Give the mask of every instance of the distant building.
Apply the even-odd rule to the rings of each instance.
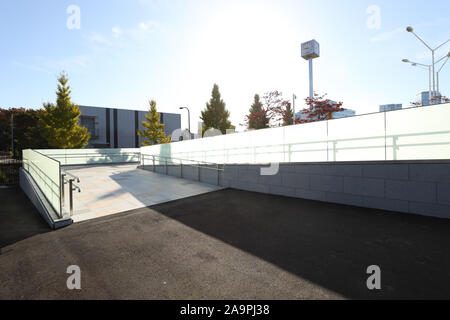
[[[380,112],[390,111],[397,110],[401,110],[402,108],[402,104],[384,104],[386,105],[381,105],[379,106]]]
[[[137,131],[143,129],[142,124],[148,111],[119,109],[99,107],[85,106],[80,106],[81,114],[79,124],[88,128],[91,134],[91,138],[87,147],[90,148],[131,148],[140,147],[144,139],[137,134]],[[166,135],[170,134],[175,130],[181,128],[181,118],[180,114],[164,113],[160,113],[160,122],[165,124],[164,130]]]
[[[349,117],[355,116],[356,112],[354,110],[350,109],[345,109],[344,111],[340,111],[334,112],[332,114],[332,119],[335,119]]]
[[[416,101],[420,103],[422,106],[426,106],[430,105],[429,95],[430,93],[429,91],[423,91],[417,95],[417,97]],[[435,92],[434,96],[437,97],[437,101],[434,103],[441,103],[441,99],[440,98],[441,94],[439,92]],[[432,93],[434,92],[430,92]]]

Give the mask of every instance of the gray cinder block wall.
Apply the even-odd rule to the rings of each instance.
[[[280,164],[278,174],[269,176],[261,175],[262,165],[225,165],[223,172],[219,172],[219,179],[215,170],[200,169],[200,181],[198,177],[198,168],[183,165],[183,178],[217,185],[218,178],[220,186],[250,191],[299,198],[357,206],[445,218],[450,218],[450,161],[423,162],[417,161],[411,162],[378,162],[312,163],[296,163]],[[169,165],[167,171],[169,175],[181,177],[181,169],[179,165]],[[156,165],[156,172],[165,174],[165,167]],[[146,169],[153,170],[150,164]]]
[[[251,191],[350,205],[431,216],[446,218],[450,218],[450,162],[379,162],[339,163],[300,163],[280,164],[278,174],[271,176],[264,176],[259,173],[262,166],[252,165],[227,165],[221,180],[221,186]]]

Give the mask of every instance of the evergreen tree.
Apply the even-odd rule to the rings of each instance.
[[[156,101],[152,100],[150,103],[150,108],[149,113],[145,115],[146,121],[141,122],[143,127],[144,127],[143,131],[138,131],[138,135],[145,139],[141,145],[146,146],[157,144],[162,144],[171,142],[170,135],[166,137],[164,130],[164,124],[160,122],[160,115],[157,111],[156,106]]]
[[[247,117],[247,125],[249,129],[257,129],[268,128],[270,119],[269,119],[267,111],[263,106],[262,102],[260,100],[260,96],[257,94],[255,94],[254,99],[254,101],[249,110],[249,114]]]
[[[285,110],[283,114],[283,126],[293,125],[293,118],[294,116],[290,101],[289,103],[288,101],[286,104],[285,102]]]
[[[212,92],[212,96],[210,100],[206,105],[206,109],[201,112],[201,118],[204,124],[202,129],[203,133],[207,130],[212,128],[220,130],[224,134],[226,133],[226,129],[231,129],[232,127],[231,123],[228,119],[230,115],[225,107],[226,105],[222,99],[220,94],[218,85],[215,83]]]
[[[81,114],[79,107],[71,102],[70,94],[71,94],[70,86],[67,85],[68,81],[66,76],[63,72],[58,79],[59,82],[56,93],[57,96],[56,105],[52,103],[44,103],[44,110],[39,116],[39,125],[41,129],[43,137],[51,148],[66,149],[84,148],[88,144],[90,137],[88,129],[78,124],[79,118]]]

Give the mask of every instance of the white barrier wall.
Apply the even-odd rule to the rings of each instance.
[[[450,159],[450,103],[432,106],[406,109],[317,122],[284,127],[265,129],[206,138],[145,147],[140,148],[143,154],[227,164],[238,164],[247,163],[252,164],[278,162],[314,162],[357,161]]]
[[[61,182],[60,176],[61,174],[59,161],[52,159],[42,153],[28,149],[23,151],[23,167],[32,177],[54,209],[62,217],[61,198],[60,186]]]

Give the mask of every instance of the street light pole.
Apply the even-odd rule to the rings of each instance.
[[[410,61],[407,59],[403,59],[402,62],[409,63],[413,66],[419,66],[424,67],[428,69],[429,79],[429,89],[428,94],[429,92],[428,99],[429,105],[433,104],[432,103],[431,95],[432,89],[432,78],[431,80],[432,74],[432,67],[431,65],[427,65]]]
[[[450,57],[450,52],[449,52],[446,57],[443,57],[441,60],[445,58],[447,58],[446,59],[439,69],[436,74],[437,86],[437,90],[439,93],[439,74],[448,61]]]
[[[190,122],[190,111],[188,107],[181,107],[178,109],[186,109],[188,112],[188,127],[189,135],[189,139],[191,139],[191,135]]]
[[[295,102],[296,98],[297,98],[295,94],[293,94],[293,104],[292,102],[293,108],[293,125],[295,125],[296,116],[295,113]]]
[[[436,89],[435,72],[435,51],[450,41],[450,39],[449,39],[440,45],[433,49],[433,48],[429,46],[426,42],[415,33],[413,28],[409,25],[406,29],[406,31],[411,33],[418,39],[431,51],[432,55],[432,65],[431,63],[432,75],[433,90],[432,95],[432,101],[434,101],[434,97],[436,93]]]

